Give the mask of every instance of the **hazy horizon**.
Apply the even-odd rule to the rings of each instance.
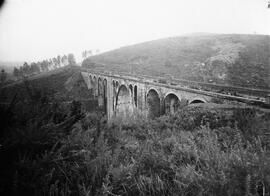
[[[269,22],[270,16],[270,9],[267,9],[267,1],[263,0],[240,0],[236,2],[232,0],[225,1],[211,0],[186,2],[182,0],[171,0],[170,2],[162,0],[150,0],[146,2],[141,0],[135,1],[121,0],[109,1],[103,0],[79,1],[49,0],[45,1],[39,0],[7,0],[0,11],[0,55],[0,61],[25,61],[32,62],[70,53],[74,53],[77,61],[80,61],[82,50],[94,50],[99,49],[101,53],[121,47],[162,38],[198,33],[229,34],[255,34],[270,35],[270,29]]]

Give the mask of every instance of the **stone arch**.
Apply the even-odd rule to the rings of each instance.
[[[130,94],[129,88],[125,85],[121,85],[119,88],[116,98],[116,106],[115,106],[117,113],[124,113],[124,115],[128,112],[132,112],[132,98]]]
[[[89,74],[89,87],[90,93],[92,91],[93,87],[92,82],[92,76],[93,75]],[[91,94],[92,94],[93,93],[91,93]]]
[[[133,85],[131,84],[129,84],[129,89],[132,102],[133,105]]]
[[[152,88],[147,92],[146,99],[146,101],[148,113],[148,117],[150,118],[154,118],[160,116],[160,97],[158,91]]]
[[[92,89],[93,87],[93,76],[91,75],[89,75],[90,81],[90,85]]]
[[[103,82],[101,77],[99,77],[98,80],[98,95],[101,95],[102,97],[103,93]]]
[[[194,98],[193,98],[189,100],[189,104],[203,103],[206,103],[207,102],[204,98],[200,97],[196,97]]]
[[[151,90],[156,92],[161,100],[162,95],[161,97],[161,95],[159,91],[159,90],[154,87],[149,88],[147,91],[147,95]]]
[[[165,96],[163,104],[164,104],[164,113],[167,114],[174,114],[176,112],[180,105],[180,100],[178,96],[174,93],[170,92],[169,94],[168,92],[166,96]]]

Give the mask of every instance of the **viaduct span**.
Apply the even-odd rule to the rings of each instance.
[[[250,102],[264,103],[268,102],[269,91],[262,91],[254,89],[248,93],[245,93],[252,96],[245,96],[226,94],[215,91],[206,90],[190,87],[192,86],[180,81],[171,81],[168,83],[163,82],[158,78],[143,76],[138,76],[127,74],[118,74],[110,72],[108,73],[90,70],[91,69],[83,69],[81,72],[83,78],[86,83],[88,88],[98,101],[98,105],[103,107],[105,109],[108,119],[114,116],[131,114],[136,111],[139,111],[146,114],[150,118],[156,117],[168,113],[173,113],[180,107],[190,104],[212,102],[215,98],[222,99],[235,100],[239,101]],[[253,94],[257,95],[255,98]]]

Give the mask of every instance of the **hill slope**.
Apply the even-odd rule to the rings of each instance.
[[[185,79],[208,82],[214,82],[222,84],[239,85],[248,87],[269,88],[270,78],[269,79],[270,59],[270,36],[264,35],[229,35],[207,34],[194,34],[194,35],[166,38],[124,47],[95,56],[90,57],[83,61],[82,65],[94,68],[102,68],[108,70],[130,72],[134,73],[155,75],[162,76],[169,74],[177,78]]]
[[[55,97],[59,100],[67,101],[74,100],[87,99],[91,97],[91,94],[87,91],[87,87],[80,73],[80,67],[76,66],[68,66],[51,71],[30,77],[26,80],[10,84],[5,86],[0,89],[0,103],[9,103],[17,93],[17,99],[24,100],[28,99],[31,94],[39,92],[42,94],[47,94]]]

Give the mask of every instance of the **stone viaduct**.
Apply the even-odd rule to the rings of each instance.
[[[88,88],[98,101],[98,105],[103,107],[106,112],[108,119],[114,116],[131,114],[135,111],[141,112],[151,118],[159,116],[163,114],[174,113],[176,109],[185,105],[196,103],[202,103],[211,102],[215,98],[225,98],[245,100],[248,98],[229,95],[208,91],[201,90],[190,88],[186,86],[174,84],[166,84],[157,81],[152,78],[148,78],[137,76],[129,76],[117,74],[98,72],[91,70],[83,70],[81,73],[83,78],[86,83]]]

